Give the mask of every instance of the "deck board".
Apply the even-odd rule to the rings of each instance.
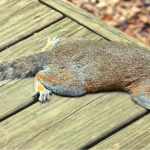
[[[78,149],[86,146],[91,143],[104,138],[111,133],[115,132],[123,126],[128,124],[131,121],[138,118],[142,115],[147,114],[147,110],[141,107],[132,100],[129,94],[122,92],[103,92],[92,94],[88,94],[79,98],[64,97],[53,94],[49,103],[42,104],[32,98],[32,95],[34,91],[33,86],[34,78],[28,78],[21,80],[14,80],[0,86],[0,119],[4,120],[0,124],[0,149],[60,149]],[[50,8],[36,0],[27,0],[23,1],[17,0],[1,0],[0,5],[5,7],[0,7],[1,15],[3,20],[0,24],[0,35],[1,39],[0,46],[1,50],[7,46],[11,46],[0,53],[0,60],[8,60],[40,52],[42,48],[47,42],[48,37],[52,38],[56,36],[65,37],[81,37],[88,38],[92,40],[98,40],[102,41],[107,40],[113,40],[136,43],[148,49],[149,47],[133,39],[96,18],[92,15],[62,0],[40,0],[50,6]],[[116,133],[106,139],[93,148],[101,148],[101,144],[107,148],[120,148],[123,144],[127,147],[127,143],[135,148],[137,143],[138,148],[149,148],[149,133],[147,127],[149,123],[149,119],[145,120],[148,115],[139,120]],[[121,143],[121,137],[125,134],[127,138],[124,139],[124,143]],[[117,137],[119,137],[120,142],[116,143]],[[130,135],[127,133],[133,130],[134,132]],[[141,139],[140,147],[137,141]],[[128,136],[132,136],[129,141]],[[107,141],[111,144],[106,145]],[[142,132],[138,133],[140,128]],[[27,21],[30,23],[26,25]]]
[[[2,6],[6,6],[7,2],[9,4],[9,1],[11,0],[6,0],[4,4],[4,2],[0,3],[0,36],[0,51],[13,44],[28,37],[29,36],[47,26],[64,17],[63,16],[63,15],[50,8],[43,5],[37,1],[35,0],[26,0],[22,1],[14,0],[12,4],[9,5],[6,8]]]
[[[109,149],[107,150],[114,149],[150,149],[150,143],[149,145],[150,139],[150,130],[149,126],[150,122],[150,114],[149,114],[138,120],[129,126],[128,126],[120,131],[109,137],[95,146],[90,149]]]
[[[42,3],[53,8],[59,12],[60,12],[68,17],[69,17],[77,22],[82,25],[94,32],[107,39],[113,41],[120,41],[134,43],[141,46],[146,48],[146,49],[150,50],[150,47],[140,42],[124,33],[120,31],[108,24],[101,20],[97,18],[91,14],[77,7],[71,3],[65,0],[38,0]]]
[[[71,114],[88,103],[101,96],[105,94],[101,93],[100,94],[90,95],[86,95],[85,97],[75,98],[64,97],[53,95],[51,101],[48,103],[42,104],[38,102],[34,104],[13,116],[2,122],[1,121],[0,128],[1,133],[0,136],[0,149],[4,148],[8,149],[18,147],[29,141],[35,137],[55,124],[60,122],[64,119],[70,116]],[[85,98],[87,99],[85,102]]]
[[[51,102],[44,104],[37,103],[29,107],[8,119],[2,122],[0,126],[0,131],[3,131],[3,133],[10,133],[1,136],[0,148],[11,149],[9,148],[25,149],[77,149],[84,146],[89,143],[108,134],[122,125],[128,122],[142,114],[146,113],[146,110],[133,102],[128,94],[124,93],[116,92],[111,93],[89,94],[85,96],[77,98],[70,98],[53,95]]]
[[[75,36],[82,37],[86,36],[88,34],[93,33],[87,29],[84,28],[75,22],[67,18],[64,19],[47,28],[22,41],[17,43],[17,44],[12,46],[4,51],[1,52],[0,55],[1,60],[5,60],[17,58],[23,56],[32,54],[36,52],[40,52],[42,48],[43,47],[45,46],[49,37],[52,38],[56,36],[65,37],[69,37],[73,35]]]
[[[95,39],[101,39],[101,37],[84,28],[80,25],[73,21],[67,18],[64,19],[47,28],[20,42],[1,52],[0,55],[1,60],[7,60],[22,57],[20,56],[30,55],[36,52],[41,52],[42,47],[46,45],[48,37],[55,37],[56,35],[66,37],[71,36],[75,36],[88,38]],[[18,80],[13,81],[6,83],[8,84],[1,85],[1,89],[0,93],[1,95],[0,104],[1,102],[0,109],[0,119],[1,119],[26,106],[35,101],[32,97],[33,92],[34,94],[33,82],[34,84],[34,78],[29,78],[31,79],[26,78],[28,79]]]

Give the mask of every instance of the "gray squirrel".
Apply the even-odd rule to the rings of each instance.
[[[56,37],[52,40],[49,39],[47,45],[43,48],[44,52],[38,53],[28,56],[19,58],[14,60],[6,61],[2,61],[0,64],[0,81],[7,80],[12,80],[16,78],[23,78],[31,76],[35,76],[35,91],[34,96],[39,95],[39,101],[44,102],[50,99],[52,92],[62,95],[71,96],[80,96],[85,94],[90,93],[109,90],[124,90],[129,92],[134,100],[142,106],[150,110],[150,52],[143,48],[133,44],[120,42],[106,41],[93,41],[86,39],[70,39],[72,38],[64,39]]]

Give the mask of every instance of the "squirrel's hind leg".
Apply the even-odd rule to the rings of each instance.
[[[150,79],[148,78],[146,78],[144,79],[139,82],[134,84],[127,88],[130,90],[130,91],[132,99],[136,101],[138,104],[147,109],[150,109]]]
[[[60,69],[54,69],[54,67],[51,71],[43,70],[37,73],[36,77],[35,78],[35,92],[33,96],[37,95],[37,94],[41,95],[39,97],[39,101],[44,102],[50,99],[50,96],[48,96],[52,94],[52,92],[53,92],[60,95],[69,96],[79,96],[83,95],[87,92],[84,87],[84,83],[83,83],[77,79],[79,78],[77,78],[67,71],[64,71]]]
[[[37,73],[35,79],[34,87],[35,89],[35,93],[32,95],[35,96],[39,94],[39,101],[41,102],[45,102],[47,99],[49,102],[50,96],[51,94],[52,96],[52,92],[44,87],[45,86],[41,83],[40,79],[43,78],[43,74],[41,70],[40,72]]]

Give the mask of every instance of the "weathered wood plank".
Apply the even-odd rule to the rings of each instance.
[[[3,50],[0,54],[0,58],[3,60],[13,59],[19,57],[27,55],[30,55],[34,53],[35,52],[40,52],[43,46],[44,47],[46,45],[48,37],[52,38],[58,35],[58,36],[63,37],[76,36],[83,37],[88,34],[91,33],[88,29],[84,28],[83,27],[79,25],[75,22],[67,18],[66,18],[62,20],[41,31],[40,32],[35,34],[29,38],[22,41],[18,43],[17,44],[10,47],[4,51]]]
[[[57,96],[54,94],[50,102],[45,104],[37,103],[34,104],[13,116],[2,122],[1,121],[0,128],[0,149],[4,148],[9,149],[13,149],[27,142],[36,136],[52,126],[60,122],[64,119],[68,117],[73,113],[74,113],[79,109],[101,96],[105,94],[101,93],[98,93],[100,94],[88,95],[78,98],[73,98]],[[27,94],[26,99],[30,98]]]
[[[90,149],[109,149],[107,150],[114,149],[150,149],[150,127],[149,129],[150,121],[150,114],[148,114],[135,122],[129,126],[128,126],[120,131],[109,137],[95,146]]]
[[[118,97],[116,97],[117,93],[110,94],[102,93],[97,94],[92,94],[77,98],[60,97],[53,94],[51,102],[43,105],[39,103],[35,103],[35,104],[27,108],[15,115],[1,122],[0,127],[0,148],[22,148],[26,147],[31,148],[30,144],[36,140],[32,141],[37,135],[37,147],[40,147],[39,143],[42,142],[41,146],[47,136],[42,141],[38,139],[39,135],[41,138],[41,133],[47,134],[53,142],[49,142],[43,147],[47,146],[55,148],[60,147],[66,147],[70,148],[77,145],[80,147],[100,136],[103,132],[96,132],[97,125],[105,122],[107,124],[102,124],[102,127],[98,127],[102,131],[103,127],[107,125],[105,132],[110,130],[114,127],[114,129],[122,123],[134,118],[146,112],[146,110],[135,104],[129,97],[129,95],[123,95],[119,93]],[[25,40],[18,43],[2,52],[6,54],[5,60],[19,57],[23,55],[28,55],[32,53],[37,51],[41,51],[41,48],[46,44],[46,40],[49,36],[53,37],[57,35],[62,36],[73,36],[72,30],[74,30],[75,35],[88,38],[95,39],[101,39],[86,29],[74,22],[66,18],[62,20]],[[14,81],[5,85],[1,94],[2,99],[0,99],[1,103],[0,108],[0,112],[2,118],[18,110],[27,105],[33,101],[32,97],[33,89],[33,78],[21,80],[20,82]],[[113,124],[114,126],[109,126],[109,122],[110,118],[114,119],[117,121]],[[94,105],[90,105],[93,101],[97,100],[98,96],[99,97],[98,101]],[[122,121],[118,120],[123,115],[127,116]],[[65,144],[69,140],[76,142],[74,143],[69,142],[68,146]],[[64,133],[61,132],[61,128],[65,128]],[[4,51],[10,52],[9,57]],[[80,136],[83,135],[82,138],[76,139],[76,137]],[[81,113],[75,114],[78,112],[84,108]],[[72,131],[76,133],[74,137],[72,134]],[[121,112],[119,116],[114,116],[120,112]],[[90,134],[86,129],[91,130]],[[50,134],[51,130],[53,131],[52,136]],[[105,94],[107,95],[103,98],[101,97]],[[90,123],[90,121],[94,118],[92,117],[96,118]],[[99,120],[102,122],[96,122],[95,120]],[[55,144],[55,139],[59,144]],[[84,107],[89,105],[88,109]],[[76,114],[74,118],[70,117]],[[86,127],[82,126],[83,123]],[[97,114],[99,117],[101,118],[97,118]],[[84,118],[80,118],[81,115]],[[65,122],[62,120],[68,120]],[[115,120],[111,120],[112,123]],[[59,142],[60,138],[62,142]],[[48,130],[48,134],[46,133]]]
[[[9,88],[6,89],[1,92],[0,93],[1,96],[0,101],[3,103],[0,106],[0,119],[1,119],[11,114],[33,102],[32,93],[33,95],[34,90],[33,88],[34,78],[30,78],[32,79],[27,79],[21,80],[17,82],[17,80],[16,79],[14,84],[14,81],[10,86],[9,84]]]
[[[0,51],[9,46],[27,37],[58,20],[64,17],[63,16],[63,15],[48,7],[47,7],[40,3],[36,0],[27,0],[21,1],[15,0],[13,1],[7,0],[0,2],[0,44]]]
[[[60,12],[65,15],[69,17],[82,25],[86,27],[92,31],[100,35],[101,36],[113,41],[121,41],[134,43],[141,46],[146,48],[146,49],[150,50],[150,47],[144,44],[129,36],[113,27],[112,26],[97,18],[91,14],[75,6],[71,3],[65,0],[38,0],[41,2],[55,9],[59,12]]]
[[[102,38],[98,36],[93,33],[91,33],[88,29],[84,28],[73,21],[67,18],[66,18],[62,20],[32,36],[10,47],[4,51],[3,50],[0,54],[0,59],[3,60],[7,60],[17,58],[22,56],[34,54],[32,53],[36,52],[40,52],[42,47],[44,47],[47,42],[48,37],[62,36],[65,37],[72,36],[76,36],[83,37],[91,34],[93,39],[95,38],[93,37],[101,39]],[[20,109],[33,102],[35,100],[31,97],[34,92],[33,86],[34,78],[30,78],[32,79],[25,79],[20,81],[18,80],[12,81],[0,87],[0,93],[1,97],[0,102],[1,103],[0,108],[0,119],[1,119],[11,114],[19,109]]]
[[[20,112],[5,120],[0,125],[0,148],[20,148],[43,148],[78,148],[94,140],[103,136],[107,133],[117,128],[121,125],[146,112],[146,110],[135,104],[129,97],[129,95],[120,93],[101,93],[97,94],[92,94],[77,98],[62,97],[53,95],[50,103],[42,104],[36,103]],[[92,39],[105,40],[100,37],[92,33],[88,30],[67,18],[66,18],[27,39],[16,44],[7,49],[0,54],[0,58],[5,57],[2,59],[6,60],[32,54],[41,51],[41,49],[46,43],[48,37],[53,37],[57,35],[66,37],[78,35],[81,37],[88,37]],[[33,84],[33,77],[19,81],[12,81],[1,87],[4,91],[0,94],[2,99],[0,99],[1,104],[0,109],[0,113],[2,118],[22,108],[32,102]],[[22,33],[20,39],[23,39],[22,35],[26,34],[23,29],[33,29],[29,27],[37,23],[31,20],[31,24],[22,29],[18,30],[9,36],[11,37],[4,36],[5,39],[9,38],[7,45],[13,38],[16,39],[19,34],[17,33]],[[40,7],[44,7],[46,21],[53,15],[54,20],[56,16],[55,12],[47,13],[45,9],[51,9],[43,5]],[[11,34],[10,26],[8,25],[7,33]],[[31,15],[29,8],[26,18]],[[20,26],[16,26],[13,30],[17,29]],[[33,27],[38,29],[38,25]],[[13,2],[10,6],[15,5]],[[37,4],[33,5],[38,8]],[[24,9],[19,10],[25,12]],[[14,37],[16,32],[17,36]],[[122,119],[123,114],[125,117]],[[25,21],[23,21],[26,25]],[[10,23],[10,25],[14,25]]]
[[[51,102],[44,104],[37,103],[29,107],[8,119],[4,121],[0,124],[0,130],[2,133],[0,139],[0,148],[4,148],[8,149],[10,148],[25,149],[77,149],[81,147],[98,138],[102,138],[110,132],[116,129],[122,125],[142,114],[146,113],[146,110],[133,102],[128,94],[124,93],[115,92],[113,93],[109,93],[89,94],[85,96],[77,98],[69,98],[65,97],[53,96]]]

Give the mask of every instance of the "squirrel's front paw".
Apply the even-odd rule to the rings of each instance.
[[[49,90],[46,89],[42,91],[36,91],[33,95],[34,98],[36,95],[39,95],[39,101],[41,102],[45,102],[50,100],[50,95],[52,95],[52,92]]]

